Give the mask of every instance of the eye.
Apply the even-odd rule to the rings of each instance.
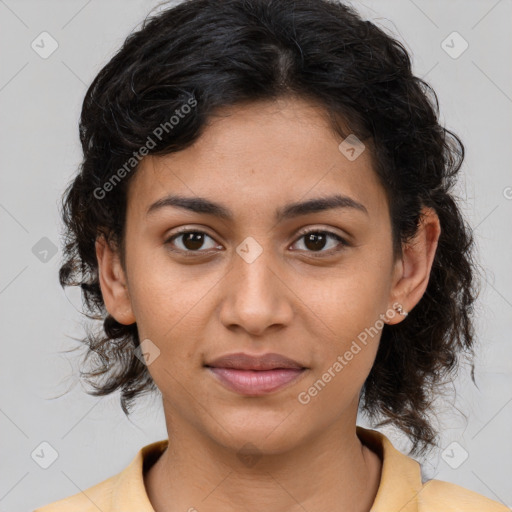
[[[177,250],[184,252],[205,252],[210,249],[219,248],[218,244],[206,233],[198,230],[186,230],[175,234],[165,241],[166,244],[177,246]],[[210,240],[209,244],[206,240]]]
[[[303,232],[298,240],[294,245],[298,244],[302,242],[303,247],[299,247],[298,250],[314,253],[328,254],[339,252],[350,244],[342,237],[330,231],[320,230],[316,229]],[[222,247],[217,244],[213,238],[203,231],[189,229],[176,233],[165,241],[166,245],[175,246],[170,250],[186,253],[195,253],[206,252],[212,249],[221,249]]]
[[[338,235],[329,231],[315,230],[311,230],[302,233],[298,241],[303,241],[302,244],[306,249],[300,248],[297,250],[304,250],[308,252],[313,252],[328,253],[339,252],[349,245],[345,239]],[[328,250],[322,250],[326,248]]]

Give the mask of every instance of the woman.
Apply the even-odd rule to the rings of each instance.
[[[399,428],[411,439],[415,455],[434,447],[437,435],[429,420],[430,406],[439,386],[449,378],[463,353],[473,354],[474,338],[471,314],[475,296],[471,233],[450,193],[465,153],[460,139],[438,123],[437,97],[427,84],[412,74],[409,56],[399,43],[344,5],[324,0],[190,0],[150,18],[125,44],[94,80],[85,97],[79,129],[85,160],[64,198],[64,219],[67,229],[66,259],[59,274],[62,286],[81,285],[90,313],[103,319],[104,333],[83,340],[101,363],[87,374],[98,396],[121,390],[121,405],[127,415],[135,398],[148,391],[161,391],[169,438],[143,447],[125,470],[94,487],[35,511],[117,511],[346,510],[361,512],[506,511],[506,506],[456,485],[436,480],[422,482],[419,463],[395,449],[382,433],[355,425],[358,410]]]

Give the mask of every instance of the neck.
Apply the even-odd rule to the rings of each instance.
[[[355,423],[342,428],[332,429],[315,438],[308,439],[288,452],[276,454],[268,453],[262,449],[245,457],[202,437],[196,432],[192,436],[190,429],[175,429],[169,434],[170,445],[144,477],[148,495],[155,512],[169,512],[198,509],[202,512],[232,512],[242,510],[249,504],[251,509],[269,508],[278,512],[288,512],[310,510],[349,510],[353,512],[369,512],[380,484],[381,462],[379,456],[364,445],[356,435]]]

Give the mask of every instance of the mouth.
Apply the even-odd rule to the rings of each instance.
[[[293,360],[279,354],[267,354],[260,356],[252,356],[248,354],[238,353],[224,356],[204,365],[211,374],[223,385],[230,390],[243,395],[258,396],[278,391],[296,381],[305,373],[308,368]]]

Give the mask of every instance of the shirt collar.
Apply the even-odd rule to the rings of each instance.
[[[155,512],[152,506],[146,491],[143,474],[144,461],[151,456],[155,456],[163,452],[168,445],[168,439],[154,442],[141,448],[130,464],[118,475],[118,479],[114,486],[112,497],[112,511],[122,511]]]
[[[419,463],[415,460],[397,450],[385,435],[377,431],[356,426],[357,435],[363,443],[379,455],[382,461],[381,479],[379,487],[370,512],[387,512],[391,511],[418,512],[418,494],[422,488],[421,468]]]
[[[421,470],[419,463],[397,450],[386,436],[377,431],[356,426],[356,433],[362,442],[379,455],[383,462],[382,467],[380,484],[370,512],[387,512],[391,511],[410,512],[418,512],[418,503],[417,496],[422,487]],[[168,439],[152,443],[141,448],[130,464],[117,476],[112,495],[112,510],[137,510],[137,512],[154,512],[145,488],[143,474],[144,461],[163,452],[168,447]]]

